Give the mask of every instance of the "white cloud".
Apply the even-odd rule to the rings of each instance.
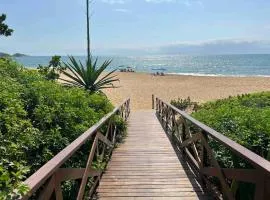
[[[124,4],[129,0],[100,0],[104,3],[113,4]]]
[[[127,13],[131,13],[131,10],[120,8],[116,9],[113,10],[116,12]]]

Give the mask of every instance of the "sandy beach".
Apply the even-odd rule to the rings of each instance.
[[[217,77],[195,76],[165,75],[167,76],[154,76],[150,74],[142,73],[131,73],[119,72],[118,75],[120,82],[116,85],[120,87],[116,89],[108,89],[104,91],[111,100],[114,105],[117,105],[122,102],[125,98],[130,97],[131,99],[131,108],[134,110],[151,109],[151,95],[154,94],[167,101],[173,99],[190,97],[193,101],[204,102],[212,100],[234,96],[238,94],[249,93],[263,91],[270,91],[270,78],[266,77]]]

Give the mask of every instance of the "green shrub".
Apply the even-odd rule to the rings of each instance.
[[[12,195],[19,195],[25,193],[27,188],[20,182],[34,172],[55,155],[74,140],[106,114],[112,110],[113,106],[105,96],[101,94],[90,94],[82,89],[65,87],[53,81],[48,81],[46,77],[35,70],[28,70],[18,66],[18,64],[8,59],[0,59],[0,159],[0,199],[11,199],[12,191],[16,192]],[[76,155],[66,163],[66,166],[81,166],[87,159],[91,140],[79,151]],[[66,187],[63,191],[67,191]],[[118,125],[123,125],[123,122]]]
[[[199,106],[200,105],[196,102],[191,101],[190,97],[189,97],[185,99],[181,99],[179,98],[176,100],[171,100],[171,102],[170,103],[177,108],[181,110],[189,112],[196,111],[198,110]]]
[[[24,103],[20,97],[23,89],[23,86],[18,83],[15,78],[19,73],[19,68],[11,61],[7,59],[1,59],[0,62],[0,123],[0,159],[1,157],[0,166],[0,199],[10,199],[11,191],[17,189],[19,195],[26,191],[24,186],[20,182],[26,176],[29,171],[27,164],[27,154],[29,149],[35,147],[35,140],[39,135],[39,131],[33,127],[29,119],[27,119],[27,113],[24,109]]]
[[[269,147],[270,139],[270,92],[261,92],[263,93],[250,94],[238,96],[212,102],[207,103],[202,105],[198,112],[192,114],[195,118],[204,123],[242,145],[254,152],[265,158],[269,156],[270,145]]]
[[[61,70],[65,70],[65,67],[62,67],[61,64],[61,56],[54,55],[51,59],[48,66],[45,66],[39,65],[37,69],[38,69],[38,72],[44,76],[47,80],[56,80],[61,76],[59,75]]]
[[[200,105],[190,100],[190,98],[184,99],[172,100],[171,104],[182,110],[189,111],[196,111],[192,113],[193,117],[217,131],[261,156],[269,160],[270,160],[270,92],[262,92],[260,93],[239,95],[235,97],[231,97],[210,102]],[[218,142],[213,139],[209,138],[209,144],[213,150],[216,158],[221,166],[225,168],[252,168],[251,164],[236,155],[231,151]],[[255,187],[253,184],[233,181],[231,187],[231,189],[236,193],[236,199],[253,199]],[[195,133],[197,129],[195,126],[191,126],[191,131]],[[213,179],[215,183],[217,181]]]
[[[270,160],[270,92],[261,92],[263,93],[250,94],[233,97],[203,104],[200,108],[198,112],[194,112],[192,116],[214,129],[261,156],[269,160]],[[234,153],[223,146],[220,143],[210,139],[209,143],[214,151],[216,158],[222,167],[229,168],[253,168],[247,161],[238,157]],[[236,199],[253,199],[254,191],[255,188],[253,184],[238,182],[233,182],[232,187],[236,194]]]

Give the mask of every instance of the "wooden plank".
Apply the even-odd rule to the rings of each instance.
[[[165,184],[167,185],[162,184],[158,185],[146,184],[143,184],[139,185],[118,185],[120,186],[114,185],[107,185],[99,186],[98,190],[101,189],[163,189],[176,188],[174,184]],[[201,186],[199,185],[181,185],[181,187],[176,187],[179,188],[200,188],[201,190]]]
[[[197,191],[198,192],[191,191],[185,192],[187,191],[175,192],[170,192],[166,191],[168,192],[157,192],[153,193],[149,192],[145,192],[141,193],[137,192],[132,192],[134,193],[129,192],[117,193],[119,192],[103,193],[99,193],[98,196],[101,197],[117,197],[121,196],[126,197],[195,197],[199,196],[204,195],[204,193]]]
[[[179,174],[180,173],[173,172],[175,173],[170,173],[154,172],[149,173],[141,172],[133,171],[129,172],[121,171],[113,171],[115,172],[110,173],[112,172],[108,172],[105,174],[112,175],[141,175],[145,176],[150,174],[154,176],[167,175],[175,175],[175,176]]]
[[[150,171],[161,170],[178,171],[182,169],[180,168],[175,167],[177,166],[171,166],[167,168],[165,167],[167,166],[155,166],[151,165],[147,166],[139,166],[129,167],[131,168],[127,167],[124,167],[119,165],[119,167],[118,168],[114,168],[113,166],[108,167],[108,170],[113,171],[135,171],[133,170],[140,171],[144,171],[148,170]]]
[[[172,188],[155,188],[151,189],[147,188],[128,188],[130,189],[122,188],[113,188],[115,189],[109,188],[99,188],[97,191],[100,193],[109,193],[113,192],[122,193],[128,192],[126,193],[149,193],[149,192],[153,193],[157,193],[164,192],[164,193],[169,192],[188,192],[201,191],[201,188],[197,187],[197,188],[190,187],[188,188],[184,188],[178,187],[180,188],[176,188],[170,187]]]
[[[73,180],[82,178],[83,175],[85,171],[85,168],[59,168],[57,172],[56,173],[60,182],[69,180]],[[101,175],[101,171],[96,170],[92,168],[91,167],[88,171],[88,176],[99,176]]]
[[[164,174],[166,175],[162,174],[158,176],[154,175],[105,175],[101,178],[106,179],[138,179],[136,180],[141,179],[155,179],[153,178],[158,177],[159,179],[163,179],[178,178],[185,178],[189,177],[185,174],[181,174],[177,175],[173,174],[172,175]]]
[[[113,197],[113,199],[114,200],[179,200],[179,197]],[[181,200],[209,200],[208,196],[204,196],[206,195],[202,196],[194,197],[181,197]],[[102,197],[102,200],[111,200],[112,198],[112,197]]]
[[[114,200],[179,200],[179,197],[113,197]],[[210,199],[206,196],[199,196],[197,197],[181,197],[181,200],[198,200],[196,199],[203,200],[208,200]],[[110,200],[113,198],[111,197],[102,197],[103,200]]]
[[[137,183],[137,182],[144,183],[153,182],[151,183],[155,182],[159,183],[160,182],[165,183],[169,182],[171,183],[175,182],[178,183],[193,182],[197,182],[194,180],[192,180],[188,177],[177,178],[173,177],[168,177],[165,179],[164,177],[163,179],[156,176],[149,181],[149,179],[144,178],[132,179],[126,178],[128,179],[111,178],[107,178],[103,179],[102,183],[107,182],[115,182],[120,183],[124,182]]]
[[[197,184],[197,182],[195,182],[188,180],[178,181],[180,180],[174,181],[165,180],[153,181],[151,180],[147,181],[143,181],[139,180],[131,181],[125,180],[127,181],[118,181],[120,180],[105,182],[107,181],[102,180],[100,184],[101,186],[104,185],[137,185],[144,184],[151,185],[149,184],[156,185],[168,184],[181,185],[190,185]]]
[[[176,197],[182,199],[188,198],[191,199],[199,199],[199,197],[206,197],[196,177],[187,163],[183,160],[179,160],[164,131],[160,123],[156,117],[153,111],[143,111],[141,112],[136,112],[132,114],[128,123],[128,136],[123,144],[120,145],[114,152],[105,172],[102,177],[97,190],[97,196],[102,200],[110,199],[114,200],[119,198],[126,199],[135,199],[139,198],[144,199],[173,199]]]

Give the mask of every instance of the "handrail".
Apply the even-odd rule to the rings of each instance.
[[[100,140],[104,143],[110,146],[114,143],[116,131],[117,131],[115,126],[113,131],[113,128],[111,122],[112,117],[118,114],[126,121],[129,116],[130,110],[130,99],[127,99],[121,104],[117,107],[111,112],[102,118],[101,120],[91,127],[69,145],[61,151],[37,171],[33,174],[24,182],[30,189],[26,196],[21,199],[27,199],[43,185],[46,181],[50,182],[54,179],[57,179],[55,174],[59,171],[60,174],[64,172],[61,167],[83,144],[85,144],[89,139],[94,138],[97,142],[92,145],[93,148],[94,144],[98,145],[98,140]],[[107,131],[105,137],[98,131],[107,123],[109,123]],[[79,171],[83,169],[76,169],[72,170],[71,167],[69,171],[67,170],[64,176],[68,176],[68,173],[73,173],[78,177]],[[88,162],[88,166],[84,168],[84,173],[80,173],[81,175],[87,173],[87,179],[89,171],[87,168],[92,166]],[[62,199],[62,195],[57,195],[60,192],[58,187],[58,191],[54,191],[56,192],[56,199]],[[113,134],[112,139],[114,141],[109,141],[107,138],[109,134]],[[93,156],[93,152],[97,149],[95,148],[90,151],[89,157]],[[46,194],[42,194],[49,199],[50,195]],[[47,190],[57,190],[56,187]],[[62,180],[54,181],[59,183],[53,185],[61,184],[58,182]],[[46,188],[50,187],[50,186],[49,182],[47,187]],[[98,173],[99,177],[102,173]],[[63,176],[62,179],[66,179]],[[76,199],[81,199],[80,197]],[[83,193],[84,191],[80,192]],[[55,177],[52,176],[55,175]]]
[[[207,176],[213,176],[218,177],[222,187],[222,193],[225,198],[230,199],[235,199],[230,188],[227,180],[230,179],[246,182],[251,182],[256,184],[255,199],[266,199],[268,194],[266,188],[270,186],[270,162],[251,151],[204,124],[193,118],[185,112],[180,110],[174,106],[164,101],[159,98],[155,98],[156,102],[156,109],[157,115],[160,119],[162,124],[167,132],[171,134],[174,139],[176,139],[177,146],[181,149],[198,169],[202,177]],[[213,151],[208,143],[208,137],[210,137],[250,163],[256,170],[240,169],[225,169],[220,167],[218,162],[215,160]],[[200,132],[195,134],[191,133],[190,128],[187,122],[188,122],[200,129]],[[209,166],[204,163],[208,159]],[[209,165],[213,165],[215,167],[210,167]]]
[[[239,155],[242,156],[253,164],[257,167],[262,169],[269,173],[270,173],[270,162],[262,157],[253,152],[239,144],[220,133],[216,131],[208,126],[195,119],[183,111],[170,104],[163,101],[163,103],[170,107],[175,111],[179,113],[183,117],[201,129],[207,132],[210,136],[214,138],[234,152]]]

